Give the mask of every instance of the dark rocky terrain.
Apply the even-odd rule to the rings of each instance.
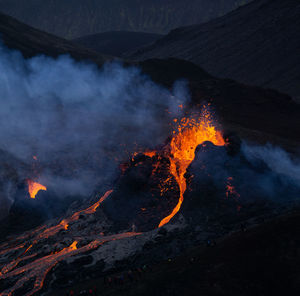
[[[213,75],[218,77],[231,78],[244,83],[261,86],[267,88],[273,88],[289,94],[298,100],[300,96],[300,59],[299,55],[300,49],[300,8],[298,0],[257,0],[224,16],[204,24],[179,28],[174,30],[153,45],[142,49],[133,54],[130,58],[141,59],[174,57],[191,61],[195,63]]]
[[[205,244],[200,244],[196,247],[191,248],[178,257],[167,259],[159,263],[153,262],[144,269],[142,264],[140,268],[140,272],[133,268],[133,281],[128,276],[130,265],[122,272],[115,272],[98,279],[76,285],[72,288],[76,296],[83,292],[95,287],[100,295],[128,295],[132,296],[139,295],[203,295],[207,296],[236,295],[250,296],[255,295],[296,295],[300,293],[299,278],[300,274],[299,265],[299,210],[273,219],[262,221],[256,226],[249,228],[245,231],[239,230],[216,242],[216,246],[209,246]],[[162,233],[159,238],[162,246],[164,241],[173,239],[171,233]],[[48,295],[54,296],[66,294],[70,289],[58,290]],[[107,284],[109,278],[113,279],[112,285]],[[123,276],[123,281],[118,281]]]
[[[118,0],[72,0],[72,2],[65,0],[30,0],[26,1],[20,0],[0,0],[0,11],[15,17],[25,23],[50,33],[70,39],[76,38],[87,35],[110,31],[132,31],[165,34],[170,30],[177,27],[190,24],[197,24],[225,14],[250,0],[190,0],[187,6],[186,1],[180,0],[130,0],[126,1]]]
[[[162,37],[162,35],[156,34],[139,32],[121,31],[114,31],[112,32],[106,32],[82,37],[72,40],[73,42],[101,53],[109,55],[116,56],[120,57],[127,52],[131,52],[139,48],[153,43],[158,39]]]

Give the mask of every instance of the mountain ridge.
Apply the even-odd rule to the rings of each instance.
[[[179,28],[174,30],[151,46],[143,48],[127,57],[137,60],[142,60],[152,58],[163,58],[174,57],[190,61],[202,67],[214,76],[233,79],[251,85],[256,85],[267,88],[273,88],[291,95],[296,99],[300,97],[300,59],[299,55],[300,49],[300,6],[297,0],[280,1],[276,0],[256,0],[224,16],[204,24]]]
[[[72,39],[87,35],[99,33],[107,31],[117,31],[121,30],[134,31],[163,34],[167,33],[170,29],[184,25],[200,23],[222,15],[235,8],[250,1],[251,0],[217,0],[213,1],[209,0],[190,0],[188,6],[184,0],[127,0],[129,1],[115,0],[108,1],[106,0],[72,0],[72,6],[68,0],[45,0],[41,1],[33,0],[22,1],[18,0],[0,0],[0,11],[10,15],[29,25],[68,39]]]
[[[7,48],[20,50],[24,56],[27,58],[42,54],[54,57],[67,53],[76,60],[80,60],[84,59],[88,60],[92,60],[100,65],[112,59],[112,57],[101,55],[91,50],[75,44],[62,38],[41,31],[24,24],[13,18],[4,14],[0,13],[0,39]]]
[[[100,33],[81,37],[76,39],[71,40],[75,43],[91,49],[103,54],[106,54],[120,57],[127,52],[130,52],[136,50],[141,47],[151,44],[163,36],[158,34],[138,32],[124,31],[110,31],[108,32]]]

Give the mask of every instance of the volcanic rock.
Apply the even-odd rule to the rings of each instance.
[[[174,178],[169,171],[169,160],[161,156],[149,157],[141,154],[136,156],[129,167],[116,183],[113,192],[107,201],[103,204],[105,213],[110,220],[114,221],[115,229],[136,229],[133,231],[148,231],[157,227],[160,221],[172,211],[178,201],[179,188]]]

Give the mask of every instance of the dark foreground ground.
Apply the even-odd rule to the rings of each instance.
[[[170,259],[152,266],[146,266],[113,274],[105,277],[85,282],[73,287],[74,295],[196,295],[299,295],[300,291],[300,211],[298,210],[263,223],[250,229],[245,228],[222,239],[210,245],[201,245],[186,252],[182,256]],[[69,289],[54,292],[48,295],[71,295]],[[88,290],[97,291],[92,293]]]

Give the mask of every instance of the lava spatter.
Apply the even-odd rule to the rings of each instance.
[[[217,146],[221,146],[225,145],[225,142],[220,131],[216,130],[212,116],[207,107],[205,105],[200,116],[188,118],[183,118],[178,124],[177,131],[174,130],[169,149],[170,171],[178,183],[180,190],[180,194],[178,203],[171,213],[160,222],[159,227],[160,227],[168,223],[179,211],[184,198],[183,197],[187,186],[185,176],[187,169],[194,159],[197,146],[207,141],[211,142]]]
[[[33,181],[29,179],[27,181],[28,186],[28,190],[29,194],[32,199],[36,198],[36,196],[40,190],[46,191],[47,190],[46,186],[43,185],[37,182]]]

